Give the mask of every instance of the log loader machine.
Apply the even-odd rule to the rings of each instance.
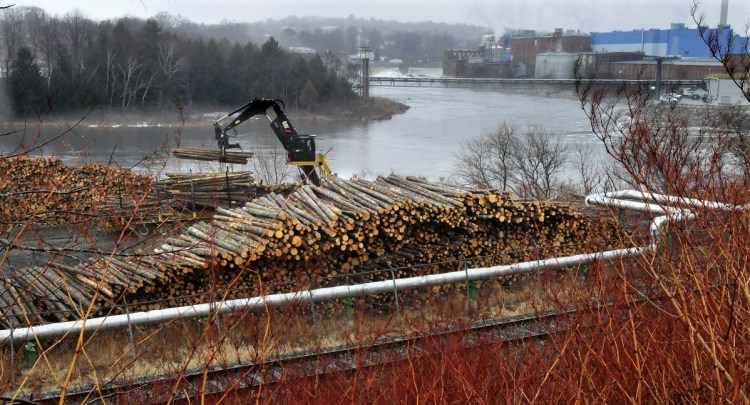
[[[219,161],[226,161],[227,149],[240,148],[239,143],[230,143],[229,138],[238,136],[235,127],[255,116],[261,114],[266,116],[274,133],[283,146],[287,153],[286,163],[299,167],[303,175],[303,180],[308,180],[316,185],[320,185],[320,176],[333,177],[324,155],[316,153],[315,140],[315,135],[298,134],[285,114],[285,106],[282,100],[274,99],[255,98],[246,104],[222,117],[214,122],[215,137],[218,143],[219,151]],[[272,108],[275,115],[273,119],[268,115],[268,108]],[[227,120],[231,120],[228,124],[224,125]],[[233,131],[232,135],[228,131]]]

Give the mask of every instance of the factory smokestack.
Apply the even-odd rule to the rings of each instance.
[[[719,26],[723,26],[727,25],[728,9],[728,0],[722,0],[721,7],[721,12]]]

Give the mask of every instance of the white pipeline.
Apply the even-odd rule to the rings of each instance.
[[[647,247],[639,247],[548,259],[498,266],[471,269],[431,275],[405,278],[360,284],[330,287],[220,302],[133,313],[129,315],[119,315],[43,325],[9,330],[0,330],[0,344],[8,344],[11,340],[15,342],[31,340],[35,338],[42,340],[80,333],[80,331],[91,332],[109,329],[126,328],[128,324],[137,325],[165,323],[179,318],[190,318],[203,317],[215,313],[228,313],[248,309],[259,309],[265,306],[275,307],[295,302],[299,303],[324,301],[348,297],[378,294],[408,289],[415,289],[440,285],[462,283],[468,280],[478,280],[509,275],[527,273],[540,269],[555,269],[584,264],[597,260],[606,261],[629,257],[644,252]]]
[[[588,196],[585,200],[586,204],[606,206],[616,208],[646,212],[659,216],[653,218],[650,230],[651,240],[647,246],[636,247],[505,265],[471,269],[438,274],[359,284],[330,287],[220,302],[119,315],[13,329],[0,330],[0,344],[37,339],[43,340],[86,332],[122,328],[132,325],[157,324],[179,319],[202,317],[217,313],[229,313],[247,309],[259,309],[267,306],[274,307],[292,303],[317,302],[349,297],[379,294],[408,289],[415,289],[448,284],[462,283],[471,280],[479,280],[517,274],[523,274],[542,269],[556,269],[590,263],[594,261],[611,261],[637,255],[657,249],[657,243],[663,232],[662,228],[666,223],[694,219],[694,214],[687,209],[668,207],[644,202],[674,203],[695,207],[715,208],[725,210],[737,208],[726,204],[655,194],[648,194],[635,189]],[[629,201],[622,198],[637,199],[642,201]]]

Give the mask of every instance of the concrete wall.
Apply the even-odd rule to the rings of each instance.
[[[730,78],[707,78],[705,81],[709,96],[707,102],[713,105],[739,105],[748,106],[750,103],[736,84]]]
[[[535,78],[540,79],[574,79],[574,68],[579,55],[574,53],[556,52],[542,53],[537,55],[535,63]]]

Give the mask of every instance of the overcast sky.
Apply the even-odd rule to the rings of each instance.
[[[489,27],[500,33],[506,28],[523,28],[550,31],[558,27],[586,32],[648,28],[669,28],[671,22],[681,22],[694,26],[689,13],[693,0],[432,0],[269,0],[265,1],[143,0],[0,0],[0,5],[37,6],[51,14],[61,16],[77,7],[91,19],[102,20],[128,15],[146,18],[163,11],[197,22],[218,23],[223,21],[244,22],[283,18],[289,16],[361,17],[405,21],[428,21],[475,24]],[[745,24],[750,18],[750,3],[746,0],[729,0],[729,21],[735,29],[744,31]],[[710,26],[716,25],[719,20],[721,0],[700,0],[701,7]]]

